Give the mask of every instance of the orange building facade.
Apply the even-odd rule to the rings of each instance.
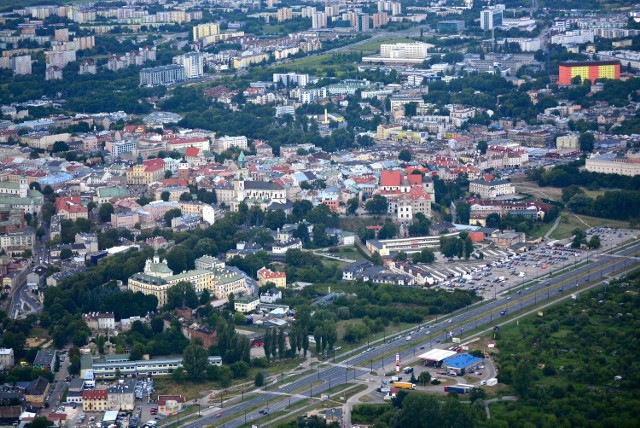
[[[568,85],[572,84],[572,79],[577,76],[580,76],[582,81],[589,79],[593,84],[599,78],[613,79],[616,80],[620,79],[620,61],[590,61],[572,62],[559,62],[559,77],[558,84],[563,85]]]

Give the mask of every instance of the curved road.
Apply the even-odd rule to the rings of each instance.
[[[451,331],[459,334],[484,325],[490,325],[499,321],[501,311],[516,306],[517,310],[529,307],[545,301],[550,301],[552,296],[579,288],[580,284],[603,278],[612,273],[636,263],[635,255],[640,252],[640,243],[634,243],[626,249],[617,251],[613,257],[608,254],[601,254],[598,260],[553,278],[549,278],[512,295],[513,301],[508,298],[501,298],[476,307],[414,333],[408,342],[404,339],[382,344],[372,349],[347,358],[338,363],[280,387],[275,384],[270,385],[271,390],[265,391],[257,397],[220,410],[218,414],[210,414],[182,426],[189,428],[197,428],[213,425],[236,428],[247,422],[265,417],[257,411],[267,408],[270,413],[287,409],[289,405],[308,399],[357,377],[369,374],[370,361],[375,361],[374,367],[395,366],[395,353],[409,343],[416,346],[400,351],[401,361],[413,357],[423,347],[425,351],[432,348],[434,344],[448,341],[447,333]]]

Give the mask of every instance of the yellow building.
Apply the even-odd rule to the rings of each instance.
[[[147,185],[151,183],[160,181],[164,179],[165,171],[165,165],[164,160],[158,158],[149,160],[143,162],[139,156],[138,163],[132,167],[126,172],[127,184],[134,185]]]
[[[264,267],[257,271],[258,282],[259,282],[261,286],[265,286],[270,282],[274,284],[278,288],[286,288],[286,272],[274,272]]]
[[[128,279],[128,289],[134,292],[141,292],[146,295],[154,295],[158,300],[158,307],[164,306],[167,302],[167,290],[180,282],[191,282],[197,294],[207,290],[218,299],[223,299],[233,292],[235,296],[247,292],[246,279],[238,273],[225,268],[213,267],[205,269],[197,269],[175,274],[168,266],[166,260],[161,260],[156,254],[153,259],[147,260],[143,272],[135,274]]]
[[[205,24],[200,24],[193,27],[192,33],[193,37],[193,41],[197,41],[201,38],[213,35],[219,34],[220,32],[219,24],[213,23],[203,23]]]

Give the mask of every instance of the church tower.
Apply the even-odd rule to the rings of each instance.
[[[29,186],[27,181],[26,174],[22,173],[19,180],[19,197],[22,198],[26,198],[28,195]]]

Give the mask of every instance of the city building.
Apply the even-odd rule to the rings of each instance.
[[[440,21],[437,25],[437,29],[438,33],[457,34],[462,33],[465,29],[465,20],[446,20],[444,21]]]
[[[384,43],[380,46],[380,56],[363,57],[363,62],[373,62],[396,63],[421,63],[429,58],[428,50],[435,46],[431,44],[422,42],[404,42],[392,44]]]
[[[25,392],[25,402],[31,406],[39,408],[44,406],[45,402],[50,390],[50,383],[45,377],[39,376],[38,378],[30,382]]]
[[[524,232],[507,232],[499,235],[492,239],[495,246],[502,249],[506,249],[514,245],[524,243],[526,239]]]
[[[248,297],[236,298],[234,302],[234,310],[238,312],[245,313],[250,313],[254,312],[257,308],[260,302],[259,297],[255,296],[250,296]]]
[[[126,172],[127,184],[134,185],[148,185],[154,182],[159,182],[164,179],[165,171],[165,165],[164,160],[159,158],[142,161],[141,155],[140,157],[139,155],[137,164],[133,166]]]
[[[242,150],[248,150],[248,140],[246,136],[223,136],[215,139],[213,146],[213,151],[218,154],[223,152],[233,147],[238,148]]]
[[[620,80],[620,61],[616,60],[614,61],[568,61],[559,63],[559,75],[558,84],[565,85],[572,85],[574,77],[580,77],[581,81],[590,80],[593,84],[598,79],[602,78]]]
[[[161,66],[158,67],[144,68],[140,71],[140,86],[164,86],[182,82],[186,80],[185,68],[183,66],[176,64]]]
[[[166,416],[170,416],[176,414],[181,411],[182,407],[183,397],[180,395],[159,395],[157,401],[158,414]]]
[[[108,395],[107,400],[107,409],[115,411],[132,411],[135,407],[135,386],[133,380],[126,379],[124,380],[120,380],[114,385],[110,386],[107,390]]]
[[[80,196],[68,196],[64,197],[56,197],[56,212],[61,218],[75,221],[79,218],[88,219],[88,209],[86,206],[82,205]]]
[[[472,194],[476,194],[483,198],[494,198],[505,195],[515,195],[515,186],[510,181],[504,180],[492,180],[488,181],[483,178],[474,180],[469,183],[469,192]]]
[[[273,73],[273,83],[281,83],[287,87],[292,86],[304,87],[308,84],[309,80],[309,74],[300,74],[292,72],[287,73]]]
[[[190,52],[183,55],[173,57],[173,63],[184,66],[185,78],[188,79],[196,79],[200,78],[204,76],[204,57],[202,53],[198,52]]]
[[[11,57],[10,61],[12,70],[15,75],[32,75],[32,59],[30,55],[20,55],[18,56]]]
[[[15,365],[14,358],[14,352],[12,348],[0,348],[0,370],[7,371],[11,369]]]
[[[108,410],[108,389],[84,389],[82,395],[82,399],[83,411],[88,412],[97,412],[104,411]]]
[[[566,149],[570,150],[574,150],[579,149],[579,134],[575,133],[571,133],[569,134],[561,135],[556,138],[556,148],[560,150]]]
[[[327,15],[323,12],[314,12],[312,16],[312,29],[315,30],[325,28],[327,27]]]
[[[47,371],[53,371],[55,366],[56,350],[52,349],[40,349],[37,353],[33,363],[33,367],[41,369]]]
[[[356,20],[356,30],[359,32],[368,32],[370,29],[370,18],[369,14],[366,14],[362,13],[357,15]]]
[[[280,8],[278,9],[276,15],[278,23],[279,22],[284,22],[284,21],[293,19],[293,11],[292,9],[288,7],[283,7],[285,8]]]
[[[640,154],[630,152],[625,155],[613,154],[608,154],[590,157],[586,159],[585,166],[586,171],[608,174],[616,174],[628,176],[633,176],[640,175]]]
[[[193,27],[192,32],[193,42],[197,41],[202,38],[213,35],[219,34],[220,32],[219,24],[215,23],[203,23],[205,24],[200,24]]]
[[[502,25],[503,17],[503,12],[504,8],[497,7],[493,6],[494,7],[489,7],[482,10],[480,16],[480,23],[481,29],[486,31],[491,30]]]
[[[389,17],[387,12],[380,12],[372,14],[373,28],[379,28],[384,26],[388,24],[389,22]]]
[[[257,275],[258,281],[261,286],[265,286],[269,283],[273,283],[277,288],[286,288],[286,272],[275,272],[264,267],[257,271]]]
[[[440,237],[444,236],[448,238],[459,236],[459,231],[442,235],[416,237],[381,240],[367,240],[366,243],[367,248],[372,252],[376,251],[382,256],[388,256],[392,253],[396,253],[402,251],[406,253],[415,253],[427,248],[438,249],[440,245]]]
[[[170,287],[180,282],[190,282],[199,295],[203,290],[207,290],[218,299],[224,299],[231,293],[237,296],[244,294],[248,291],[246,278],[236,271],[227,268],[211,267],[204,269],[191,270],[176,274],[167,266],[167,262],[154,255],[153,259],[147,259],[143,272],[135,274],[128,279],[128,289],[134,292],[140,291],[144,294],[157,296],[159,308],[167,304],[167,292]]]

